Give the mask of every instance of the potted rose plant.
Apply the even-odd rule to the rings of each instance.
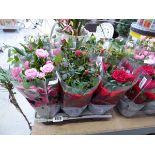
[[[12,47],[11,50],[12,54],[10,56],[9,61],[11,64],[11,71],[13,83],[14,83],[16,87],[26,98],[35,109],[38,113],[40,117],[47,118],[49,118],[53,116],[60,110],[60,106],[58,102],[58,93],[59,89],[58,80],[56,74],[54,63],[51,61],[50,52],[46,50],[44,42],[44,38],[40,37],[39,38],[35,40],[31,38],[26,44],[21,44],[23,48],[24,49],[20,49],[16,47]]]
[[[58,55],[54,58],[55,60],[61,57],[60,62],[57,67],[60,84],[63,92],[62,97],[63,95],[62,102],[63,102],[62,107],[63,111],[69,115],[70,116],[79,116],[83,111],[90,103],[90,101],[94,92],[97,88],[100,82],[100,75],[99,66],[94,62],[90,61],[89,56],[89,52],[85,50],[83,50],[83,46],[79,47],[75,49],[70,48],[69,44],[71,44],[69,42],[65,40],[62,47],[62,51],[60,55]]]
[[[110,64],[111,63],[107,64],[103,63],[103,68],[104,72],[102,82],[100,84],[93,97],[90,105],[89,106],[90,111],[96,114],[103,114],[111,109],[118,104],[119,100],[125,93],[129,88],[131,88],[136,79],[133,72],[134,68],[135,67],[131,64],[130,64],[128,60],[122,60],[122,62],[118,66]]]

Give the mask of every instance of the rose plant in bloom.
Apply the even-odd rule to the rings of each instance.
[[[132,87],[133,83],[134,83],[136,78],[134,74],[133,75],[134,68],[132,64],[130,64],[128,60],[122,60],[118,66],[110,64],[111,63],[104,63],[103,61],[102,67],[104,74],[103,72],[102,82],[96,91],[93,100],[92,98],[92,103],[95,105],[109,105],[114,106],[118,103],[120,98],[124,95],[127,90]]]
[[[21,44],[23,48],[21,49],[14,47],[13,46],[12,53],[13,53],[9,61],[11,64],[11,71],[12,79],[14,83],[16,88],[20,91],[31,104],[34,107],[39,107],[45,105],[50,105],[57,104],[58,102],[58,95],[59,87],[58,83],[52,84],[52,81],[50,84],[50,81],[56,80],[55,63],[55,61],[54,63],[50,54],[50,48],[47,46],[49,45],[46,39],[48,39],[40,36],[39,38],[30,37],[26,43],[25,44]],[[56,54],[55,55],[59,54],[60,50],[60,49],[56,51],[55,50]],[[21,66],[19,67],[13,67],[15,66]]]
[[[90,89],[94,87],[98,84],[100,74],[99,67],[94,60],[94,62],[90,60],[90,57],[89,52],[85,45],[87,44],[83,43],[82,45],[82,48],[78,48],[74,49],[70,48],[70,41],[65,41],[63,45],[62,46],[62,50],[60,55],[55,56],[54,61],[55,63],[55,61],[59,62],[58,65],[58,73],[59,73],[62,80],[67,86],[71,87],[72,91],[78,93],[83,93]]]

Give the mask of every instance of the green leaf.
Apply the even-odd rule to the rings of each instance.
[[[18,56],[14,56],[14,60],[17,62],[19,62],[19,60]]]
[[[43,48],[43,43],[40,37],[38,40],[38,48]]]
[[[77,69],[81,71],[85,70],[83,66],[81,66]]]
[[[6,61],[9,62],[10,62],[14,60],[14,58],[10,58]]]
[[[53,62],[57,65],[61,63],[62,61],[62,56],[60,55],[56,55],[53,60]]]
[[[24,48],[26,52],[30,52],[29,48],[24,45],[25,44],[20,43],[20,45]]]
[[[16,47],[12,47],[16,50],[17,53],[23,56],[25,56],[25,53],[23,51]]]

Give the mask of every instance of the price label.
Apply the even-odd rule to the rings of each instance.
[[[57,116],[53,117],[53,120],[51,121],[56,122],[62,122],[63,120],[63,116]]]
[[[139,84],[139,88],[142,89],[142,88],[146,82],[147,81],[146,77],[143,77],[143,78]]]

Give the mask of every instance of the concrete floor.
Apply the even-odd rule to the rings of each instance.
[[[24,118],[9,101],[8,94],[8,93],[4,88],[0,87],[0,135],[9,135],[26,134],[26,135],[31,133],[26,122]],[[39,33],[38,29],[32,29],[32,27],[28,26],[30,25],[32,24],[26,26],[30,28],[19,30],[21,31],[13,32],[6,32],[0,31],[0,48],[3,44],[4,43],[9,45],[18,46],[18,43],[20,43],[24,41],[24,36],[29,35],[36,35]],[[15,89],[16,94],[16,98],[20,106],[27,117],[32,124],[33,125],[34,120],[34,116],[35,112],[33,108],[32,108],[24,97],[16,90]],[[1,66],[6,69],[10,66],[9,65],[7,62],[8,55],[8,51],[6,49],[2,54],[0,51],[0,66]],[[46,21],[41,28],[43,31],[44,29],[46,33],[49,33],[51,28],[49,25],[48,26]]]

